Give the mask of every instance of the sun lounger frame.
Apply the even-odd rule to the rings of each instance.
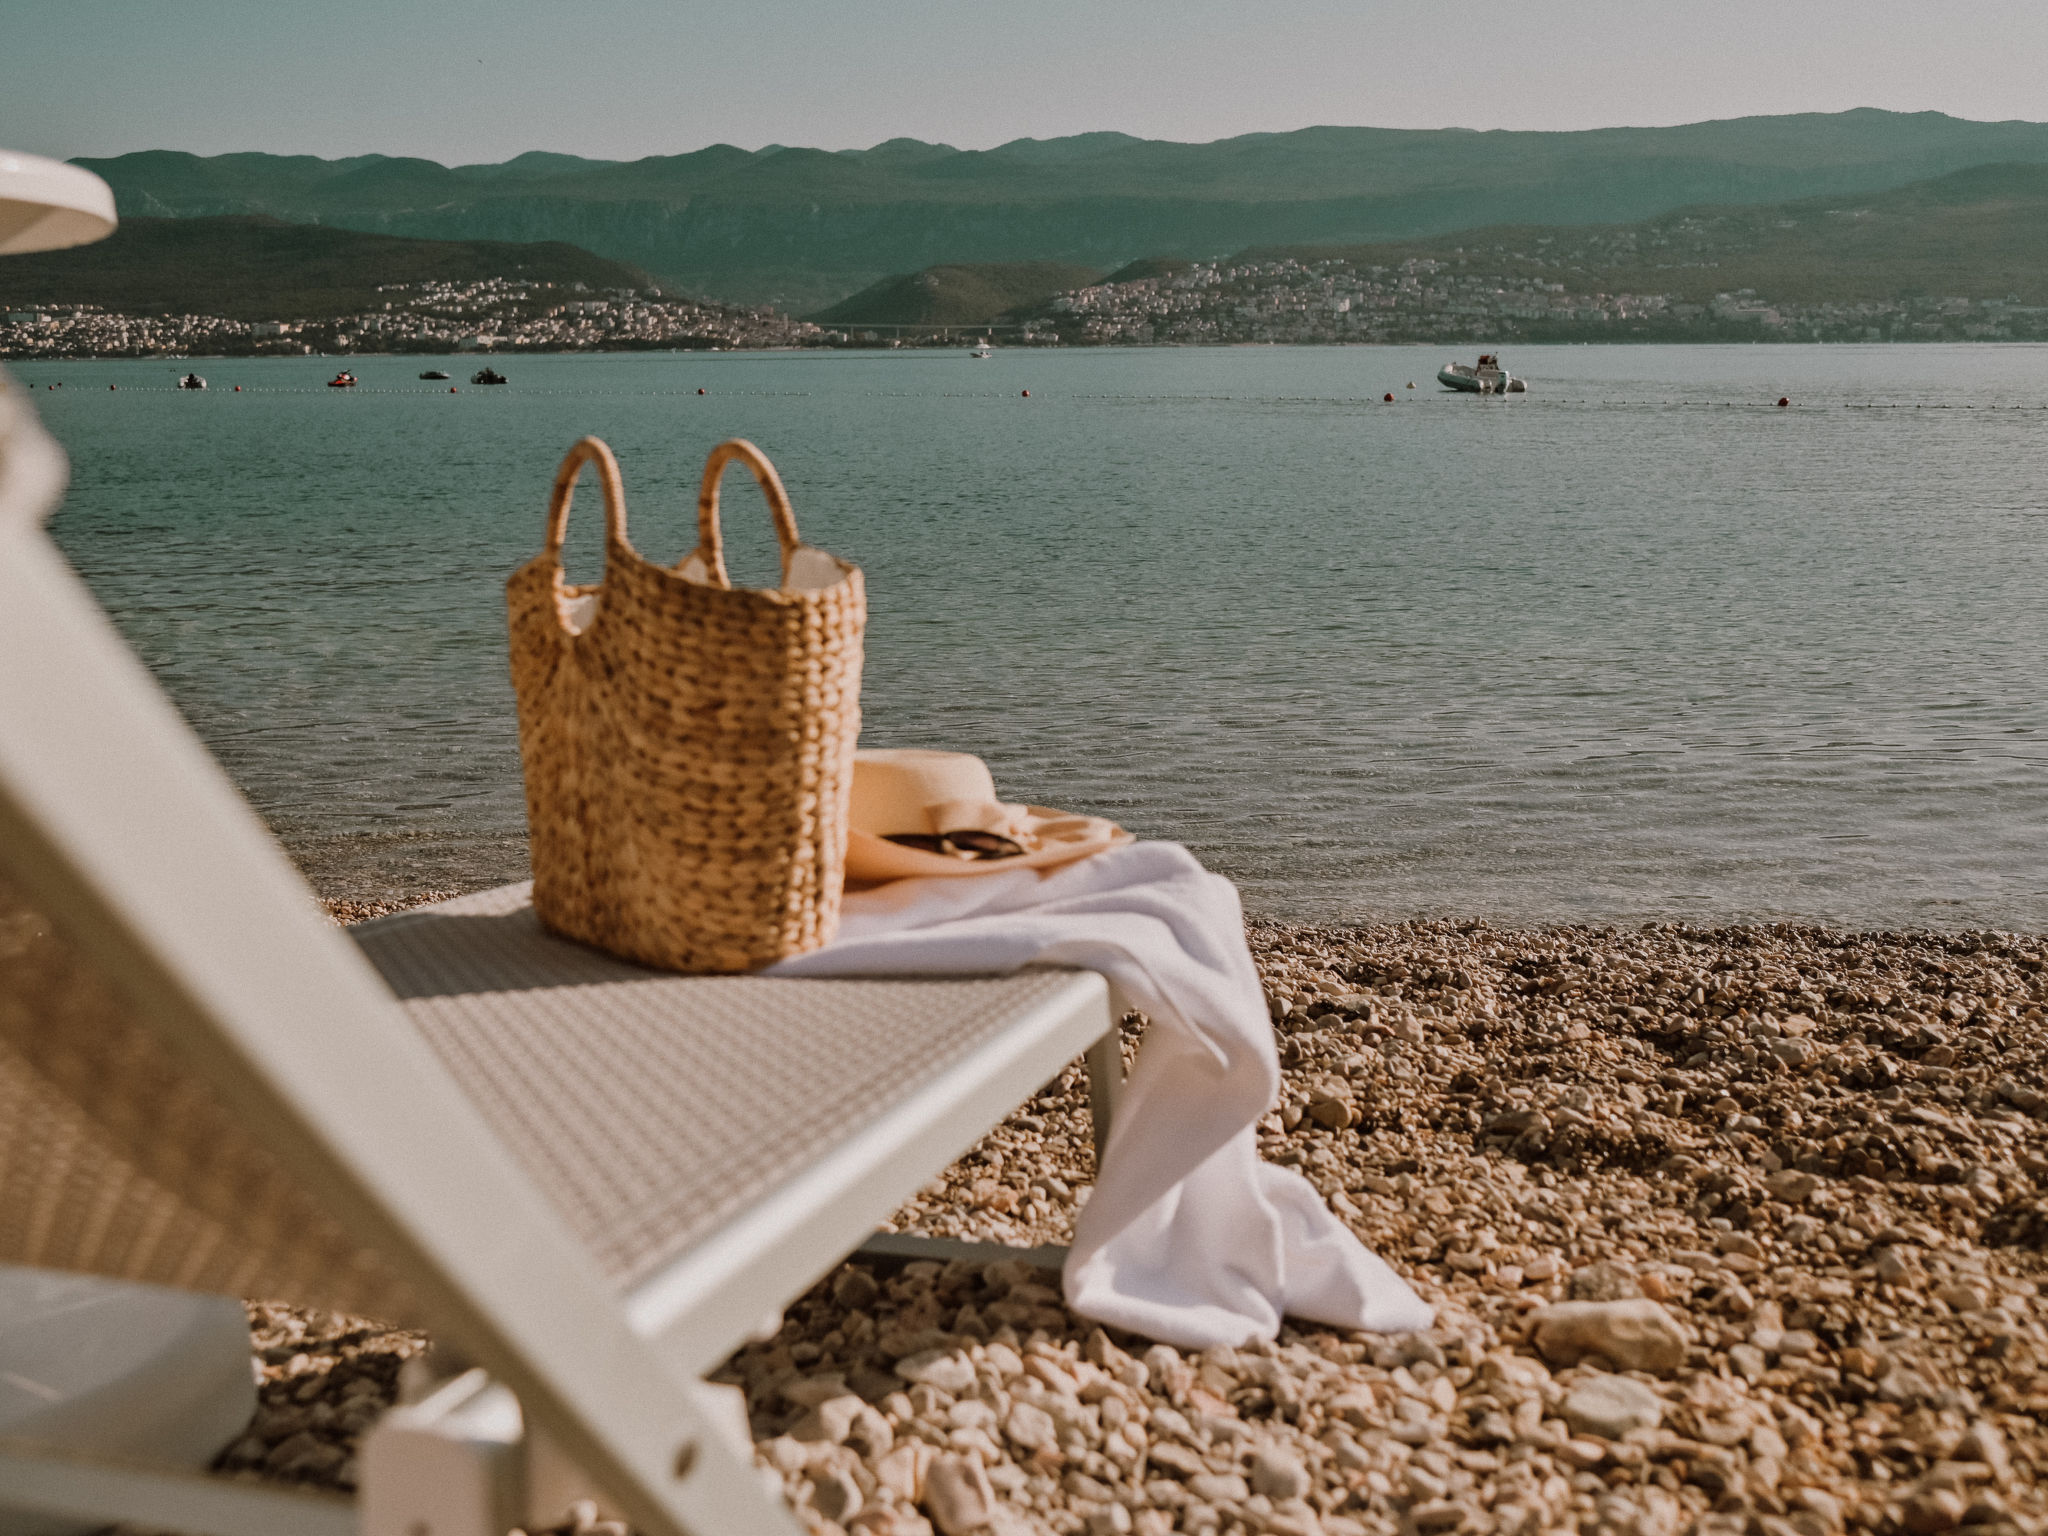
[[[412,1286],[440,1336],[516,1395],[527,1425],[560,1449],[647,1536],[799,1531],[696,1378],[860,1242],[879,1220],[1074,1058],[1087,1054],[1098,1134],[1105,1130],[1121,1068],[1115,1008],[1102,977],[1078,972],[1034,1016],[866,1129],[835,1166],[814,1168],[622,1299],[464,1097],[347,934],[330,925],[269,835],[23,507],[50,505],[64,473],[55,448],[19,409],[0,413],[0,841],[10,873],[292,1173]],[[0,1487],[50,1512],[236,1536],[287,1529],[337,1534],[354,1526],[346,1500],[0,1444]]]

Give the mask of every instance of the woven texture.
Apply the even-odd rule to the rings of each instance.
[[[866,599],[860,571],[801,544],[787,498],[768,460],[744,441],[721,443],[708,459],[699,503],[699,547],[676,569],[652,564],[630,546],[619,468],[602,442],[585,437],[565,457],[552,491],[545,550],[508,581],[512,676],[517,694],[537,912],[554,930],[646,964],[690,972],[744,971],[825,944],[837,928],[858,707]],[[746,463],[768,497],[782,547],[784,586],[774,590],[733,589],[724,568],[718,522],[718,485],[731,461]],[[567,585],[560,556],[575,481],[584,463],[597,466],[607,517],[605,580],[597,588]]]
[[[467,1093],[618,1284],[630,1287],[821,1158],[967,1056],[1018,1027],[1023,1018],[1073,982],[1070,972],[1029,972],[1005,978],[846,980],[674,976],[640,969],[544,933],[521,887],[510,887],[366,923],[353,933]]]
[[[78,1271],[232,1295],[281,1297],[341,1311],[415,1322],[407,1291],[300,1187],[99,979],[65,938],[0,876],[0,1262]]]
[[[380,919],[352,931],[430,1043],[530,1177],[621,1288],[632,1285],[831,1152],[959,1061],[1011,1031],[1072,978],[1064,972],[947,980],[810,980],[681,976],[639,968],[546,933],[521,886]],[[311,1198],[95,976],[76,950],[0,880],[0,1262],[88,1272],[232,1295],[271,1297],[399,1322],[423,1322],[403,1285]]]

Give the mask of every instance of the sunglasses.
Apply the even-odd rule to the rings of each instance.
[[[884,840],[921,851],[979,861],[1021,856],[1026,850],[1014,840],[986,831],[969,829],[937,834],[902,834],[886,835]]]

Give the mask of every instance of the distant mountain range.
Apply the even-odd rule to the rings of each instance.
[[[2011,296],[2028,305],[2048,305],[2048,164],[1984,165],[1879,193],[1813,198],[1759,207],[1712,206],[1683,209],[1632,224],[1599,227],[1505,226],[1466,230],[1452,237],[1348,247],[1312,246],[1250,248],[1235,258],[1248,262],[1280,257],[1393,267],[1411,258],[1428,259],[1504,277],[1537,276],[1582,290],[1670,294],[1682,300],[1704,301],[1720,293],[1750,290],[1772,302],[1839,304],[1951,295],[1978,298]]]
[[[1211,258],[1252,246],[1350,244],[1420,239],[1486,225],[1630,223],[1694,204],[1757,205],[1810,197],[1861,197],[1981,164],[2048,163],[2048,125],[1864,110],[1567,133],[1325,127],[1186,145],[1101,133],[967,151],[900,138],[860,151],[714,146],[688,154],[609,163],[535,152],[498,165],[447,167],[431,161],[370,156],[335,161],[248,153],[206,158],[162,150],[80,162],[110,181],[124,216],[264,215],[288,221],[446,240],[563,241],[643,269],[678,290],[805,311],[828,305],[885,276],[942,264],[1059,261],[1104,272],[1146,255]]]
[[[532,244],[414,239],[290,223],[267,217],[230,216],[181,219],[124,217],[114,235],[94,245],[0,260],[0,309],[45,304],[82,304],[134,315],[199,313],[246,321],[317,320],[378,308],[380,287],[438,282],[465,284],[501,278],[601,290],[645,287],[651,281],[644,272],[561,242]]]
[[[1429,239],[1356,245],[1251,247],[1230,256],[1229,264],[1249,268],[1278,261],[1389,271],[1420,262],[1466,282],[1554,284],[1576,295],[1659,294],[1694,305],[1744,291],[1771,305],[1849,305],[1930,298],[2013,299],[2026,306],[2048,306],[2048,165],[1986,165],[1871,195],[1820,197],[1767,206],[1694,206],[1625,225],[1496,225]],[[826,324],[967,326],[1053,315],[1048,300],[1092,282],[1113,286],[1176,275],[1187,261],[1153,257],[1104,275],[1053,264],[953,264],[884,279],[814,318]],[[1592,324],[1571,335],[1622,335]]]

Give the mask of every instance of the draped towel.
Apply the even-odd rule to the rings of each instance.
[[[906,879],[845,895],[837,938],[825,948],[775,964],[767,974],[801,976],[1006,973],[1033,964],[1099,971],[1150,1022],[1108,1140],[1093,1193],[1080,1213],[1063,1278],[1069,1306],[1086,1317],[1182,1347],[1238,1346],[1276,1336],[1283,1314],[1348,1329],[1394,1332],[1429,1328],[1433,1310],[1332,1214],[1306,1179],[1257,1156],[1255,1124],[1272,1106],[1280,1082],[1277,1053],[1263,993],[1246,943],[1237,889],[1177,844],[1139,841],[1045,873],[1021,869],[962,879]]]

